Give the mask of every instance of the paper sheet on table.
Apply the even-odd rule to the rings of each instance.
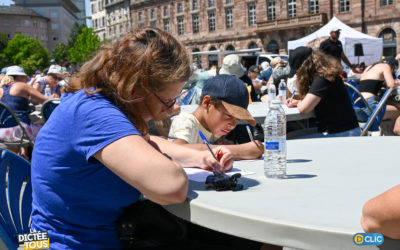
[[[207,177],[208,176],[213,174],[213,172],[197,168],[184,168],[189,180],[195,181],[198,182],[205,182]],[[225,173],[230,176],[231,176],[234,174],[239,173],[243,176],[247,175],[254,174],[254,172],[246,171],[237,168],[233,168],[228,172]]]

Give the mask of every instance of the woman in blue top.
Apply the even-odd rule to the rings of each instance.
[[[29,107],[29,103],[37,104],[42,103],[49,99],[27,84],[28,77],[24,71],[24,69],[15,65],[7,68],[6,76],[0,81],[0,101],[4,103],[12,109],[21,122],[21,124],[25,129],[32,141],[34,141],[42,125],[38,124],[32,124],[29,117],[30,110]],[[8,128],[0,128],[0,138],[2,141],[15,142],[20,140],[23,132],[19,126]],[[26,148],[22,148],[20,154],[23,156],[27,156]]]
[[[115,222],[122,212],[123,208],[137,201],[141,193],[154,202],[161,204],[182,203],[186,198],[188,183],[187,176],[181,167],[204,167],[209,166],[228,170],[233,166],[231,152],[221,147],[212,150],[221,157],[216,161],[209,152],[190,149],[167,141],[161,138],[148,136],[147,120],[160,120],[166,117],[171,111],[177,97],[190,75],[190,61],[185,48],[170,35],[155,28],[149,28],[132,31],[114,43],[104,46],[96,56],[82,66],[80,73],[72,77],[59,105],[40,132],[34,148],[32,164],[33,205],[32,212],[32,229],[39,231],[48,231],[51,249],[115,249],[121,247],[115,227]],[[167,153],[173,160],[171,160],[161,153]]]

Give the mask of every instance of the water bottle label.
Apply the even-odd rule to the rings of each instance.
[[[279,142],[265,142],[265,150],[279,150]]]
[[[286,89],[282,90],[279,90],[279,96],[286,96]]]

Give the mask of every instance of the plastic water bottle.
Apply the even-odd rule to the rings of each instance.
[[[280,100],[273,100],[266,117],[264,123],[265,148],[264,157],[264,172],[266,177],[271,178],[284,178],[286,174],[286,116],[284,111],[280,108],[281,104]]]
[[[276,97],[276,88],[273,82],[271,82],[268,87],[268,106],[271,106],[271,101],[275,99]]]
[[[45,95],[46,97],[50,97],[51,95],[51,90],[49,86],[50,85],[46,85],[45,90]]]
[[[286,85],[284,79],[281,79],[279,85],[279,101],[280,99],[282,104],[286,104]]]

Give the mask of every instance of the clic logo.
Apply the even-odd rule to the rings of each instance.
[[[384,238],[382,234],[378,233],[356,233],[353,237],[353,242],[357,245],[380,245],[384,242]]]

